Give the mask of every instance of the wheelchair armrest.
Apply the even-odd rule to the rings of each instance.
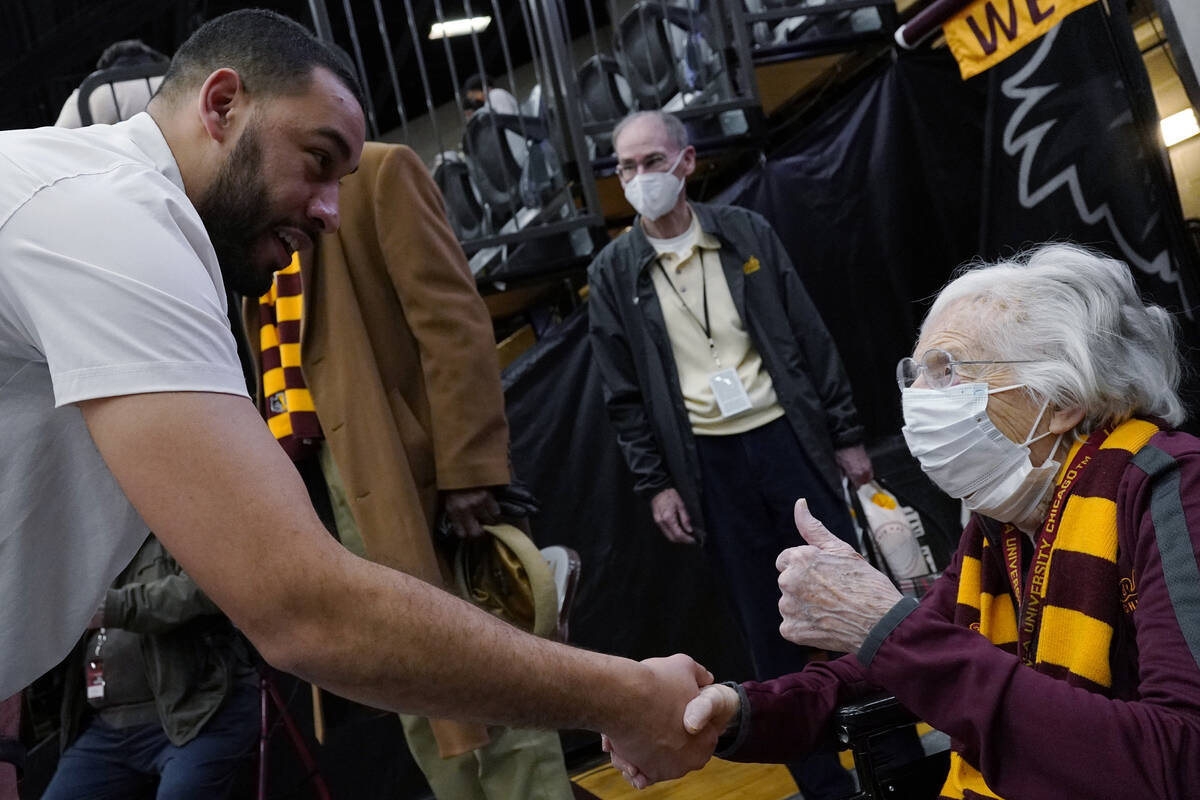
[[[918,718],[900,703],[893,695],[878,696],[843,706],[835,711],[835,729],[838,740],[844,746],[848,746],[856,739],[893,728],[917,722]]]

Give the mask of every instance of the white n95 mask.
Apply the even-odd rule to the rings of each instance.
[[[902,430],[910,451],[933,482],[952,497],[962,500],[966,508],[998,521],[1012,523],[1025,530],[1036,528],[1045,513],[1059,463],[1052,458],[1061,440],[1061,434],[1042,466],[1034,467],[1030,460],[1029,445],[1050,435],[1049,431],[1036,437],[1032,435],[1048,406],[1048,400],[1043,403],[1026,439],[1020,443],[1013,442],[997,429],[986,412],[989,395],[1022,387],[1018,385],[989,389],[987,383],[961,383],[944,389],[902,388],[902,407],[905,424]]]
[[[624,185],[623,189],[626,198],[638,214],[650,220],[656,220],[668,213],[674,206],[684,183],[683,179],[674,175],[673,171],[681,161],[684,151],[681,151],[667,171],[661,172],[640,173]]]

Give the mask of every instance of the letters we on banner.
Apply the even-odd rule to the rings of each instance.
[[[1069,14],[1092,3],[1097,0],[978,0],[965,8],[945,23],[943,30],[948,44],[958,63],[963,79],[974,76],[1002,61],[1029,43],[1044,35]]]

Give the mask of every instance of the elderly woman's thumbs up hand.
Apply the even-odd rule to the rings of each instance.
[[[779,629],[784,638],[794,643],[839,652],[856,652],[874,625],[903,597],[886,576],[873,568],[852,547],[835,536],[809,512],[806,501],[799,499],[794,512],[797,529],[808,544],[783,551],[777,559],[778,581],[782,594],[779,606],[783,621]]]

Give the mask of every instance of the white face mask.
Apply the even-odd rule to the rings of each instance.
[[[668,213],[675,206],[678,196],[684,185],[684,180],[673,173],[684,155],[682,150],[667,171],[663,172],[640,173],[622,187],[626,198],[639,215],[651,220],[656,220]]]
[[[1048,401],[1044,402],[1026,439],[1020,443],[1013,442],[997,429],[986,412],[988,395],[1017,388],[1021,385],[991,389],[984,383],[964,383],[941,389],[906,388],[902,390],[902,406],[905,425],[902,430],[910,450],[928,476],[950,496],[962,500],[966,508],[1002,522],[1010,522],[1025,530],[1033,530],[1041,523],[1060,464],[1052,458],[1062,440],[1060,435],[1045,462],[1036,468],[1031,464],[1029,445],[1050,435],[1049,431],[1038,436],[1032,436],[1048,406]]]

